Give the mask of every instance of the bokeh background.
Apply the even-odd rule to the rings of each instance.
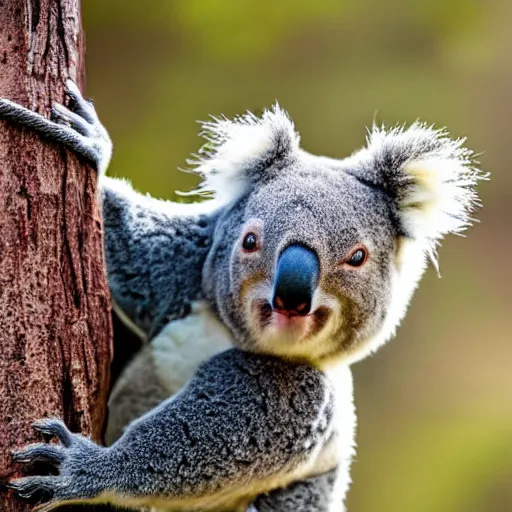
[[[278,100],[290,113],[302,135],[303,146],[310,152],[343,158],[364,143],[365,127],[376,120],[390,124],[411,122],[419,118],[447,127],[455,136],[467,136],[469,146],[481,153],[481,166],[492,173],[492,181],[480,184],[484,208],[477,214],[481,221],[464,237],[449,237],[440,252],[442,280],[431,267],[425,276],[396,339],[370,359],[355,365],[356,401],[359,413],[358,453],[353,469],[353,486],[348,499],[349,512],[512,512],[512,173],[509,168],[511,159],[512,75],[512,2],[508,0],[221,0],[148,0],[144,1],[87,0],[82,3],[87,40],[87,88],[116,144],[110,174],[130,178],[138,189],[160,197],[176,199],[175,190],[191,190],[197,183],[197,177],[177,171],[200,145],[197,121],[210,115],[243,113],[247,108],[256,112]]]

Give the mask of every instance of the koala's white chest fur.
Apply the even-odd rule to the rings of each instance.
[[[192,305],[192,311],[187,317],[169,323],[151,343],[153,363],[160,382],[168,392],[169,396],[178,392],[192,377],[200,364],[216,354],[233,346],[231,334],[204,302],[197,302]]]

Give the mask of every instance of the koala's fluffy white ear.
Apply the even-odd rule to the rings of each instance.
[[[474,155],[472,151],[464,147],[465,139],[451,139],[445,129],[439,130],[417,122],[407,129],[400,127],[388,130],[383,127],[374,126],[367,138],[367,147],[361,150],[348,159],[358,178],[373,186],[383,188],[396,202],[401,227],[406,235],[425,242],[427,251],[436,266],[436,247],[441,239],[448,233],[460,233],[471,224],[471,213],[479,204],[475,186],[478,180],[488,177],[475,167]]]
[[[197,192],[211,194],[221,201],[230,201],[242,195],[251,184],[263,178],[270,169],[278,169],[286,165],[299,146],[300,138],[294,127],[293,123],[285,111],[276,103],[270,110],[266,110],[260,118],[249,112],[232,120],[225,118],[213,118],[213,121],[202,123],[202,136],[208,141],[188,164],[196,166],[195,171],[203,177],[203,182]]]

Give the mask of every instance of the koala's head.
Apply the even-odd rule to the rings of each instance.
[[[417,123],[406,129],[373,128],[367,139],[367,146],[346,159],[338,160],[310,155],[299,147],[299,137],[286,113],[277,106],[259,118],[250,114],[232,121],[224,119],[204,124],[209,143],[200,156],[198,169],[205,179],[202,189],[212,191],[225,205],[220,212],[211,249],[204,268],[203,283],[205,293],[234,335],[237,344],[246,349],[290,357],[304,358],[317,363],[339,358],[352,362],[363,357],[389,339],[403,316],[411,296],[425,268],[428,256],[436,265],[436,247],[445,234],[461,232],[470,224],[470,213],[477,203],[475,184],[483,176],[473,167],[471,151],[463,147],[463,140],[452,140],[442,131]]]

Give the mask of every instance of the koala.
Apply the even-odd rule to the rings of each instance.
[[[46,501],[36,509],[45,512],[65,504],[90,502],[159,510],[232,510],[333,512],[341,510],[349,484],[356,423],[350,365],[372,353],[394,335],[429,260],[437,267],[437,247],[445,234],[461,232],[470,225],[472,212],[479,204],[475,185],[487,175],[478,170],[471,150],[445,132],[421,123],[388,129],[375,126],[368,134],[366,146],[343,160],[316,156],[301,149],[299,136],[289,116],[277,104],[258,118],[250,113],[232,120],[214,118],[202,126],[207,142],[190,163],[203,180],[197,192],[206,199],[196,204],[176,204],[137,194],[128,183],[104,176],[111,154],[111,143],[91,104],[83,99],[75,84],[67,82],[68,106],[54,105],[52,121],[7,100],[0,100],[0,118],[21,124],[93,161],[98,167],[109,283],[115,308],[134,329],[150,341],[120,377],[110,399],[109,447],[102,447],[77,434],[71,434],[60,420],[44,419],[33,425],[38,431],[57,438],[59,444],[33,444],[15,453],[18,462],[45,461],[58,467],[60,474],[25,477],[10,483],[23,498],[42,493]]]

